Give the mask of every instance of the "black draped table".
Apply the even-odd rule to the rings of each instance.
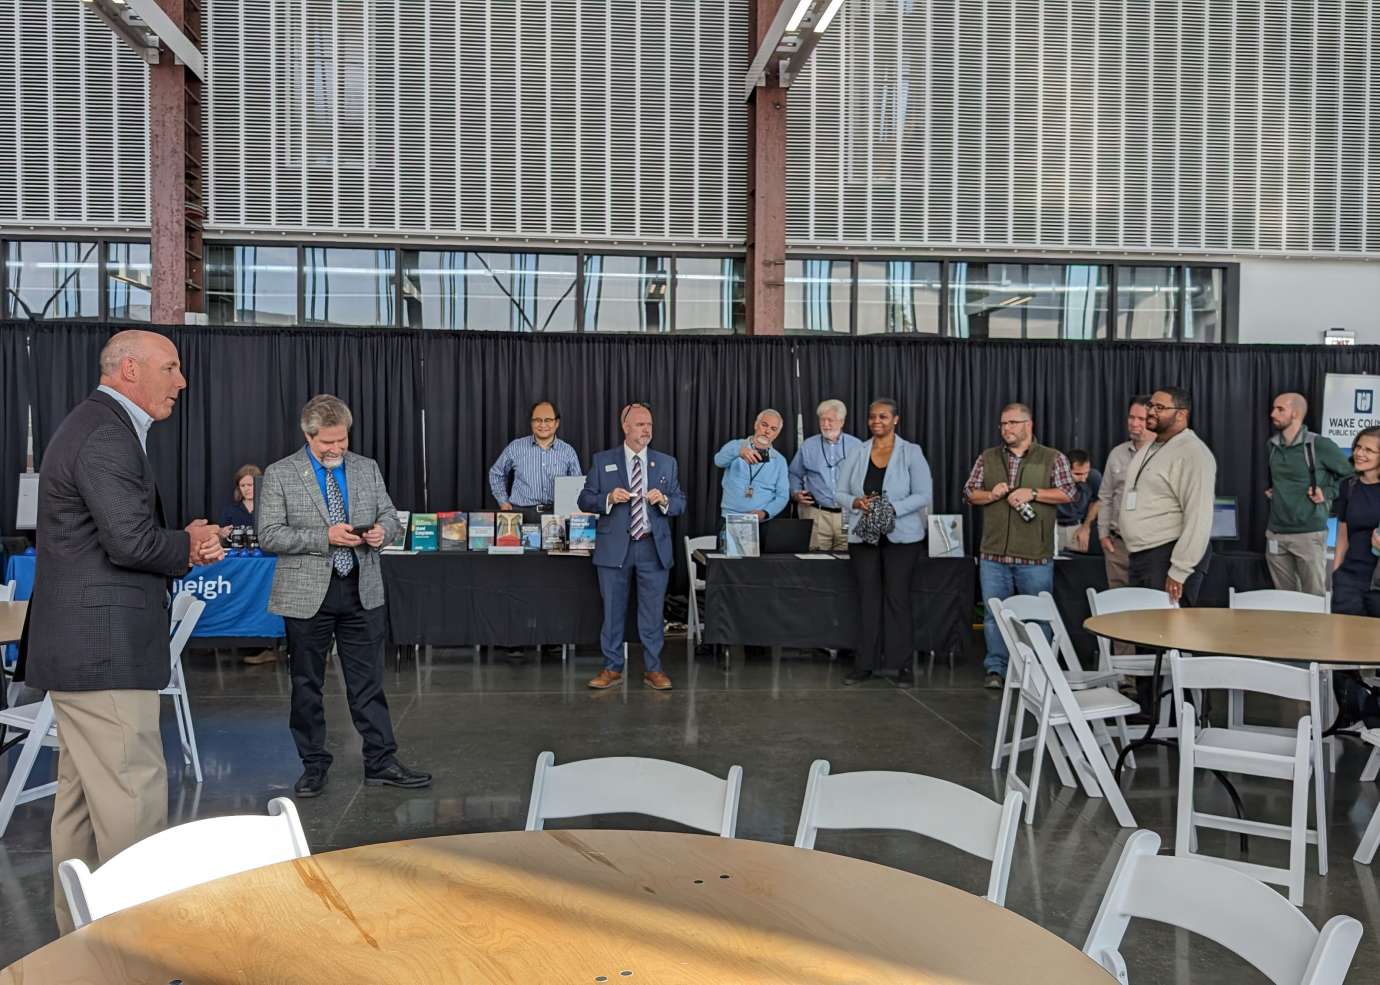
[[[598,643],[602,620],[602,604],[596,573],[589,557],[544,554],[498,555],[476,552],[383,554],[381,560],[388,606],[390,642],[400,645],[420,644],[438,646],[576,644]]]
[[[1086,595],[1088,587],[1100,592],[1107,588],[1104,559],[1100,556],[1062,558],[1055,561],[1054,597],[1062,618],[1078,653],[1091,654],[1096,652],[1096,638],[1084,628],[1084,622],[1091,616]],[[1197,603],[1199,607],[1224,607],[1228,605],[1230,587],[1242,592],[1273,588],[1264,554],[1249,552],[1214,552]]]
[[[858,597],[847,559],[807,559],[786,553],[755,558],[707,558],[704,643],[813,648],[850,648],[856,645],[858,626]],[[976,582],[973,558],[918,558],[912,580],[915,649],[921,652],[962,652],[973,623]]]

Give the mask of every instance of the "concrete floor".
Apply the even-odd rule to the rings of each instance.
[[[471,650],[438,650],[422,661],[388,662],[387,683],[402,760],[436,774],[429,791],[363,787],[359,748],[336,676],[329,680],[328,714],[335,763],[324,796],[298,804],[314,852],[400,838],[522,828],[535,756],[550,748],[560,761],[615,754],[665,757],[721,774],[735,762],[745,769],[737,836],[784,843],[793,841],[808,766],[816,757],[831,760],[833,771],[888,769],[927,772],[1000,798],[1004,779],[987,768],[1000,693],[981,689],[980,648],[976,639],[955,670],[942,662],[909,693],[878,679],[851,689],[840,684],[846,668],[820,655],[787,651],[777,659],[736,660],[728,673],[705,657],[689,662],[682,642],[669,643],[666,663],[677,689],[662,694],[637,686],[597,694],[583,686],[600,664],[594,652],[583,652],[564,667],[555,651],[515,659]],[[190,653],[187,668],[205,775],[200,787],[183,774],[169,702],[165,704],[164,733],[170,768],[170,818],[174,823],[223,813],[260,812],[268,798],[289,794],[300,771],[287,727],[287,665],[245,666],[230,654]],[[1127,835],[1102,803],[1066,787],[1047,769],[1036,820],[1019,835],[1007,906],[1081,947]],[[1367,927],[1348,982],[1372,982],[1380,963],[1380,899],[1375,870],[1350,859],[1380,794],[1357,780],[1369,748],[1349,740],[1329,789],[1330,872],[1320,878],[1311,848],[1304,913],[1319,926],[1335,913],[1353,914]],[[52,800],[20,807],[0,845],[0,967],[54,938],[48,826]],[[1259,974],[1212,943],[1166,928],[1134,923],[1123,948],[1134,983],[1265,982]],[[873,833],[821,833],[816,847],[896,866],[981,893],[986,887],[987,864],[917,835]],[[1159,832],[1166,851],[1172,849],[1175,771],[1164,750],[1144,753],[1122,782],[1139,824]],[[1278,782],[1246,780],[1239,784],[1250,816],[1287,821],[1287,788]],[[1235,854],[1237,842],[1223,833],[1202,833],[1201,850]],[[1285,846],[1252,840],[1251,859],[1281,862]],[[1229,810],[1221,788],[1209,778],[1200,787],[1209,809]],[[567,825],[617,827],[646,822],[610,817]]]

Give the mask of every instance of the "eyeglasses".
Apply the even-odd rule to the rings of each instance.
[[[633,401],[624,410],[620,419],[620,423],[625,422],[629,414],[636,408],[641,408],[645,410],[651,415],[653,409],[649,403],[642,401]]]
[[[547,417],[535,418],[531,418],[530,423],[536,425],[543,425],[555,423],[558,419],[554,417]]]
[[[1000,422],[1000,427],[1006,428],[1007,427],[1014,427],[1021,424],[1029,423],[1030,419],[1017,419],[1013,420],[1004,420]]]
[[[1158,412],[1185,409],[1174,405],[1168,405],[1157,403],[1152,403],[1147,405],[1149,409]]]

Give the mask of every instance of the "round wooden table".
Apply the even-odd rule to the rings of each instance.
[[[193,888],[106,917],[29,955],[0,973],[6,985],[71,983],[224,985],[250,983],[555,984],[560,983],[781,983],[787,985],[926,983],[949,985],[1106,985],[1114,979],[1077,949],[1022,917],[969,893],[904,872],[832,854],[752,841],[666,833],[599,830],[500,833],[441,837],[359,847],[258,869]]]
[[[1301,662],[1313,662],[1346,665],[1380,665],[1380,619],[1346,615],[1212,608],[1183,608],[1167,610],[1143,610],[1090,617],[1083,625],[1093,634],[1163,652],[1172,649],[1203,655],[1226,655]]]

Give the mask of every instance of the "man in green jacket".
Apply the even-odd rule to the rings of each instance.
[[[1327,518],[1340,481],[1354,472],[1350,463],[1338,446],[1326,437],[1310,432],[1304,423],[1308,401],[1299,393],[1284,393],[1275,398],[1269,417],[1276,432],[1269,440],[1268,458],[1271,486],[1265,492],[1271,503],[1266,537],[1267,561],[1275,588],[1321,595],[1326,593],[1325,553]]]

